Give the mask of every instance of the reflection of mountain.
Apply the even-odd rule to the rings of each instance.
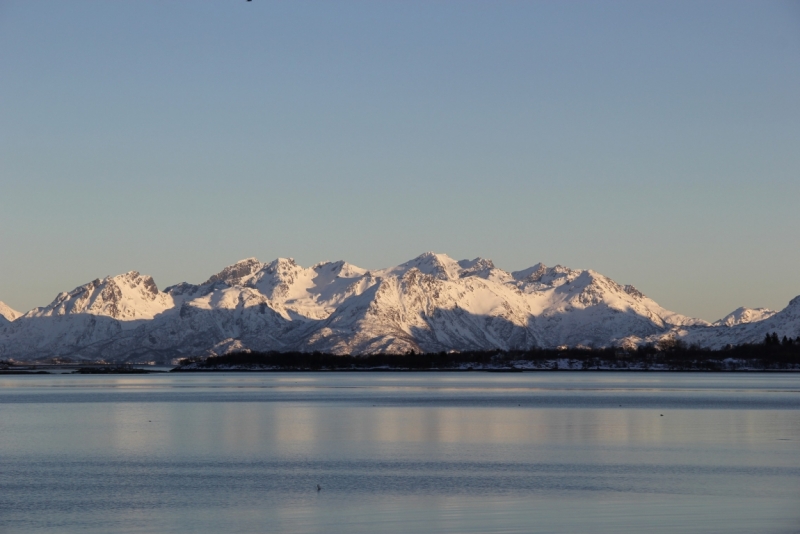
[[[371,272],[343,262],[325,262],[306,269],[287,258],[266,263],[250,258],[231,265],[199,285],[183,283],[159,291],[151,277],[132,272],[95,281],[58,296],[49,306],[33,310],[21,316],[0,306],[0,357],[30,360],[57,357],[137,361],[166,361],[177,357],[225,353],[237,350],[315,350],[337,353],[352,353],[531,348],[565,345],[607,346],[656,340],[667,335],[685,336],[687,340],[713,346],[761,340],[767,330],[794,337],[800,334],[796,300],[781,313],[740,309],[714,325],[667,311],[633,287],[620,285],[595,271],[537,265],[519,272],[505,272],[486,259],[456,261],[443,254],[426,253],[399,266]]]

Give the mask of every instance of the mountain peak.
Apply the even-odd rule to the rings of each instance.
[[[35,317],[83,314],[109,317],[123,321],[138,319],[149,319],[162,312],[172,305],[171,297],[159,291],[152,277],[148,275],[143,275],[136,271],[130,271],[124,274],[97,279],[76,288],[71,291],[58,294],[52,303],[44,308],[37,308],[34,313]]]
[[[212,284],[216,282],[223,282],[230,286],[242,285],[246,280],[262,268],[263,264],[256,258],[253,257],[241,260],[231,265],[226,267],[216,274],[211,276],[204,284]]]
[[[416,268],[422,273],[443,280],[453,280],[459,278],[460,267],[457,262],[445,254],[439,254],[429,251],[394,268],[387,269],[386,272],[400,276],[411,269]]]
[[[494,264],[492,260],[480,257],[476,257],[475,259],[471,260],[460,260],[457,262],[462,269],[470,269],[475,267],[486,268],[495,268]]]
[[[292,258],[286,258],[280,257],[270,262],[270,265],[290,265],[295,266],[297,265],[294,259]]]
[[[108,277],[103,281],[113,281],[118,284],[123,284],[132,289],[140,288],[143,296],[152,299],[156,297],[159,293],[157,286],[153,278],[148,275],[143,275],[136,271],[130,271],[120,275]]]
[[[273,275],[280,279],[293,276],[293,273],[304,269],[296,263],[293,258],[278,258],[267,264],[263,265],[262,270],[264,274],[259,273],[258,278],[263,279],[267,275]]]
[[[461,260],[457,262],[459,266],[463,271],[461,276],[470,275],[464,273],[477,273],[490,270],[496,268],[492,260],[479,257],[472,260]]]
[[[59,296],[48,306],[21,315],[0,303],[0,354],[29,359],[64,355],[122,361],[161,360],[233,350],[288,351],[319,350],[354,354],[375,351],[505,350],[566,345],[615,346],[627,338],[645,342],[669,335],[705,345],[761,341],[766,329],[795,337],[800,331],[800,297],[793,299],[788,307],[773,318],[771,310],[739,308],[725,325],[713,325],[669,312],[631,286],[624,286],[592,270],[574,270],[558,265],[549,268],[541,263],[510,274],[484,258],[456,261],[445,254],[427,252],[400,265],[370,272],[342,261],[323,262],[305,269],[290,258],[278,258],[266,264],[249,257],[224,268],[201,286],[183,283],[160,292],[152,278],[135,271],[95,280]],[[758,325],[741,325],[768,317]]]
[[[733,326],[741,324],[751,323],[761,321],[769,318],[776,314],[777,312],[764,308],[757,308],[753,309],[744,307],[740,307],[735,310],[721,319],[712,324],[716,326]]]
[[[513,278],[518,281],[538,281],[547,272],[547,268],[544,264],[540,262],[531,267],[518,271],[511,272]]]
[[[1,301],[0,302],[0,317],[10,322],[14,321],[14,320],[22,315],[21,313],[16,311]]]

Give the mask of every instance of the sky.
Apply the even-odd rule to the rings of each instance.
[[[431,249],[457,259],[487,257],[509,272],[540,263],[594,269],[623,284],[632,284],[669,310],[713,321],[740,306],[781,309],[800,292],[800,1],[551,2],[483,1],[279,2],[256,0],[102,2],[0,0],[0,299],[21,312],[50,303],[55,295],[97,278],[135,270],[152,275],[161,288],[182,281],[198,283],[238,259],[292,257],[303,266],[341,258],[369,270],[396,265]]]

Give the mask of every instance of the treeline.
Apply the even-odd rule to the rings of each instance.
[[[687,344],[681,340],[668,339],[655,344],[650,344],[638,347],[635,351],[628,351],[616,354],[617,360],[646,363],[678,370],[712,370],[745,368],[758,369],[792,369],[800,367],[800,335],[795,339],[785,337],[781,341],[775,332],[767,335],[763,343],[732,345],[722,349],[709,349]]]
[[[635,349],[607,348],[596,349],[584,348],[472,351],[425,353],[410,352],[402,354],[340,355],[317,352],[241,352],[201,359],[183,359],[178,370],[209,370],[235,367],[239,368],[287,370],[362,370],[378,368],[420,370],[449,369],[503,369],[526,368],[575,369],[658,369],[681,370],[790,369],[800,369],[800,339],[778,338],[776,334],[769,334],[763,343],[732,346],[718,350],[690,346],[680,340],[668,339],[655,344],[641,346]]]

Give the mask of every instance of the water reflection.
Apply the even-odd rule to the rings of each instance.
[[[795,411],[738,410],[668,410],[662,417],[658,411],[629,409],[572,409],[342,406],[321,404],[261,403],[76,403],[57,406],[24,404],[0,416],[3,432],[0,441],[0,452],[14,454],[21,450],[40,453],[152,455],[181,453],[196,456],[212,455],[224,450],[225,455],[256,456],[264,453],[281,457],[340,454],[349,458],[349,451],[378,458],[388,448],[428,450],[433,454],[456,446],[506,446],[565,450],[585,446],[611,451],[660,448],[666,451],[698,446],[709,452],[797,449],[800,444],[800,421]]]
[[[531,524],[551,532],[736,531],[788,532],[800,522],[794,503],[800,502],[800,377],[794,376],[540,375],[497,377],[489,375],[252,375],[128,377],[5,377],[0,384],[0,533],[55,528],[61,532],[254,532],[274,530],[306,532],[529,532]]]

